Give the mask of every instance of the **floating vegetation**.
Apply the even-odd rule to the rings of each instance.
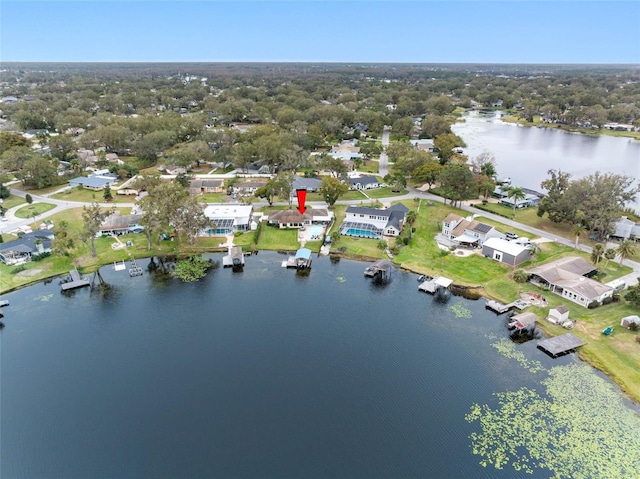
[[[34,301],[38,301],[47,302],[52,299],[53,295],[54,294],[49,294],[43,295],[45,294],[41,295],[40,295],[33,298]]]
[[[347,280],[346,279],[344,276],[339,276],[335,278],[338,279],[336,280],[340,282],[343,283]]]
[[[453,312],[453,313],[457,319],[468,319],[472,317],[471,310],[466,307],[463,302],[459,301],[454,304],[449,306],[448,305],[448,309]]]
[[[539,361],[527,359],[524,353],[516,348],[516,345],[511,341],[505,338],[501,338],[500,340],[491,344],[498,352],[501,355],[507,358],[514,359],[523,367],[533,373],[534,373],[546,370]]]
[[[499,405],[495,410],[487,405],[473,405],[466,419],[470,422],[479,422],[482,431],[470,435],[473,454],[482,456],[481,465],[486,467],[492,465],[499,470],[509,464],[516,470],[531,473],[537,468],[550,470],[553,478],[611,478],[636,477],[640,468],[640,418],[624,404],[621,395],[615,391],[611,384],[599,376],[588,366],[580,364],[553,367],[549,372],[549,377],[543,381],[548,398],[540,396],[536,391],[526,388],[513,392],[496,393]]]

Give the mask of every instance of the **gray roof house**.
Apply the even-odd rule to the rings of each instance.
[[[492,237],[483,242],[482,248],[482,254],[486,257],[507,264],[511,266],[515,266],[529,259],[531,251],[527,247],[496,237]]]
[[[192,179],[189,184],[189,192],[192,194],[217,193],[220,193],[224,191],[224,184],[223,180],[219,179]]]
[[[595,271],[595,267],[581,257],[566,257],[553,262],[533,268],[527,271],[531,276],[531,281],[546,287],[553,292],[586,308],[593,302],[600,302],[604,299],[613,296],[613,288],[587,277]]]
[[[485,241],[491,238],[498,238],[503,235],[492,226],[475,220],[467,220],[455,214],[449,214],[443,221],[442,230],[442,234],[455,245],[469,247],[481,247]]]
[[[69,180],[69,185],[72,187],[76,187],[81,186],[85,188],[98,191],[104,189],[108,185],[113,185],[117,180],[117,176],[108,172],[108,170],[100,170],[91,174],[87,177],[80,177]]]
[[[143,214],[121,215],[116,211],[115,213],[107,217],[102,223],[98,231],[103,235],[117,235],[129,233],[129,226],[138,224],[142,218]]]
[[[292,190],[294,191],[298,189],[305,189],[309,192],[314,192],[320,189],[321,185],[321,180],[318,178],[307,178],[296,175],[295,174],[292,185]]]
[[[340,234],[350,236],[379,239],[383,236],[397,236],[399,235],[406,220],[406,215],[409,210],[404,204],[398,203],[386,209],[380,209],[365,207],[348,207],[346,211],[346,216],[340,228]]]
[[[640,239],[640,224],[637,224],[630,220],[626,216],[622,216],[614,225],[615,230],[610,236],[614,238],[626,240],[627,239]]]
[[[24,263],[31,260],[32,255],[40,254],[46,252],[51,252],[51,243],[54,238],[54,234],[51,230],[43,229],[24,234],[23,236],[15,240],[6,243],[0,244],[0,260],[8,265]]]
[[[349,183],[350,189],[357,189],[355,190],[379,188],[379,182],[375,176],[363,176],[359,177],[349,178]]]

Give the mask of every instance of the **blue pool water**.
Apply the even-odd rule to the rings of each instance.
[[[377,234],[371,231],[356,229],[351,228],[346,231],[347,236],[348,235],[371,238],[378,238]]]
[[[323,228],[324,227],[320,226],[315,225],[317,226],[312,226],[309,231],[311,237],[313,238],[317,237],[319,239],[323,233]]]

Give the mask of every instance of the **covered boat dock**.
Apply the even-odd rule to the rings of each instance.
[[[421,291],[427,292],[433,294],[437,292],[441,288],[448,289],[454,281],[451,279],[440,276],[437,276],[432,279],[421,283],[418,288]]]
[[[537,347],[545,352],[554,358],[569,352],[575,351],[575,349],[588,343],[570,333],[567,333],[562,335],[539,341]]]
[[[524,329],[532,325],[534,325],[538,318],[535,314],[527,312],[526,313],[522,313],[514,315],[510,319],[509,328],[514,328],[519,330]]]
[[[365,269],[364,276],[386,281],[390,279],[393,267],[393,263],[388,260],[383,259],[377,261]]]
[[[244,255],[241,247],[237,246],[230,247],[227,255],[223,257],[223,267],[242,268],[245,264]]]

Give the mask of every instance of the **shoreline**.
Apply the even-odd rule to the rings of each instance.
[[[624,396],[636,406],[640,408],[640,392],[636,392],[631,390],[620,381],[614,370],[610,370],[598,357],[577,349],[576,354],[579,359],[604,374],[620,391]],[[337,251],[330,251],[327,257],[332,255],[338,257],[361,262],[367,262],[376,261],[380,258],[375,258],[362,255],[353,255],[347,254]],[[453,286],[458,286],[463,289],[471,291],[481,298],[498,300],[487,293],[481,285],[472,286],[466,285],[456,285],[454,282]],[[44,277],[2,292],[3,295],[48,280],[52,280],[57,277],[61,277],[66,273],[62,273]],[[546,337],[553,337],[558,336],[541,320],[537,321],[536,326],[544,333]],[[427,273],[419,271],[394,263],[397,268],[402,271],[418,275]],[[89,268],[84,274],[88,274],[93,273],[101,268],[111,263],[101,263]],[[225,253],[225,248],[215,248],[200,254],[215,253]],[[158,255],[154,254],[146,256],[140,256],[135,259],[146,259]],[[257,251],[279,251],[273,250],[263,249]]]

